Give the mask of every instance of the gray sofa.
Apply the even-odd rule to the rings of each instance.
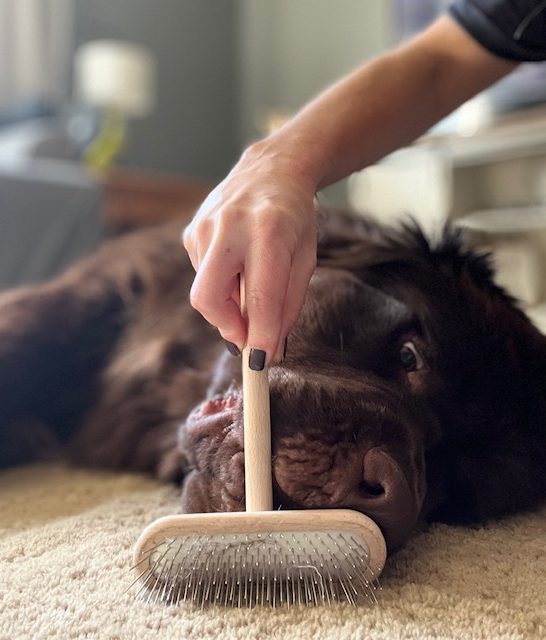
[[[67,133],[65,125],[52,119],[27,123],[0,130],[0,290],[47,279],[92,249],[100,240],[102,233],[100,217],[101,188],[78,162],[79,149]]]

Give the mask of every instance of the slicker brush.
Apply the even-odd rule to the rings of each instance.
[[[146,602],[173,605],[186,602],[202,607],[210,604],[233,607],[319,605],[348,602],[354,605],[365,601],[376,602],[375,589],[386,558],[385,541],[378,526],[369,518],[359,512],[347,509],[272,511],[272,489],[270,403],[267,367],[258,372],[249,368],[250,349],[246,347],[242,353],[245,481],[245,512],[211,513],[166,516],[153,522],[142,532],[135,546],[133,571],[137,572],[133,584],[137,590],[137,598]]]

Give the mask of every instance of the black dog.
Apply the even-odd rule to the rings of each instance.
[[[363,511],[380,524],[390,549],[401,546],[420,517],[465,523],[475,522],[536,506],[546,493],[546,339],[493,281],[488,258],[463,249],[458,235],[448,230],[435,248],[414,225],[394,232],[352,215],[330,212],[322,222],[319,240],[319,260],[301,317],[290,335],[287,358],[270,369],[275,504],[284,508],[347,507]],[[187,297],[193,274],[173,225],[127,235],[104,244],[100,250],[51,283],[0,295],[0,465],[5,466],[49,455],[61,442],[80,463],[152,472],[165,480],[183,480],[182,504],[185,511],[236,510],[244,508],[240,374],[240,360],[225,353],[218,336],[188,304]]]

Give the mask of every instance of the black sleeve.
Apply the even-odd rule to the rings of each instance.
[[[546,61],[546,0],[454,0],[449,7],[449,13],[477,42],[497,56],[516,61]]]

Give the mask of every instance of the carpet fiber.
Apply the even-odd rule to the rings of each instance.
[[[87,638],[117,640],[138,638],[210,640],[239,639],[333,639],[346,640],[407,638],[500,639],[546,638],[546,510],[514,517],[477,529],[434,526],[415,535],[406,548],[391,559],[383,575],[378,606],[277,610],[197,610],[143,605],[124,592],[131,582],[129,571],[133,543],[144,526],[156,517],[177,511],[177,491],[138,476],[86,471],[58,465],[28,466],[0,473],[0,636],[1,640]]]

